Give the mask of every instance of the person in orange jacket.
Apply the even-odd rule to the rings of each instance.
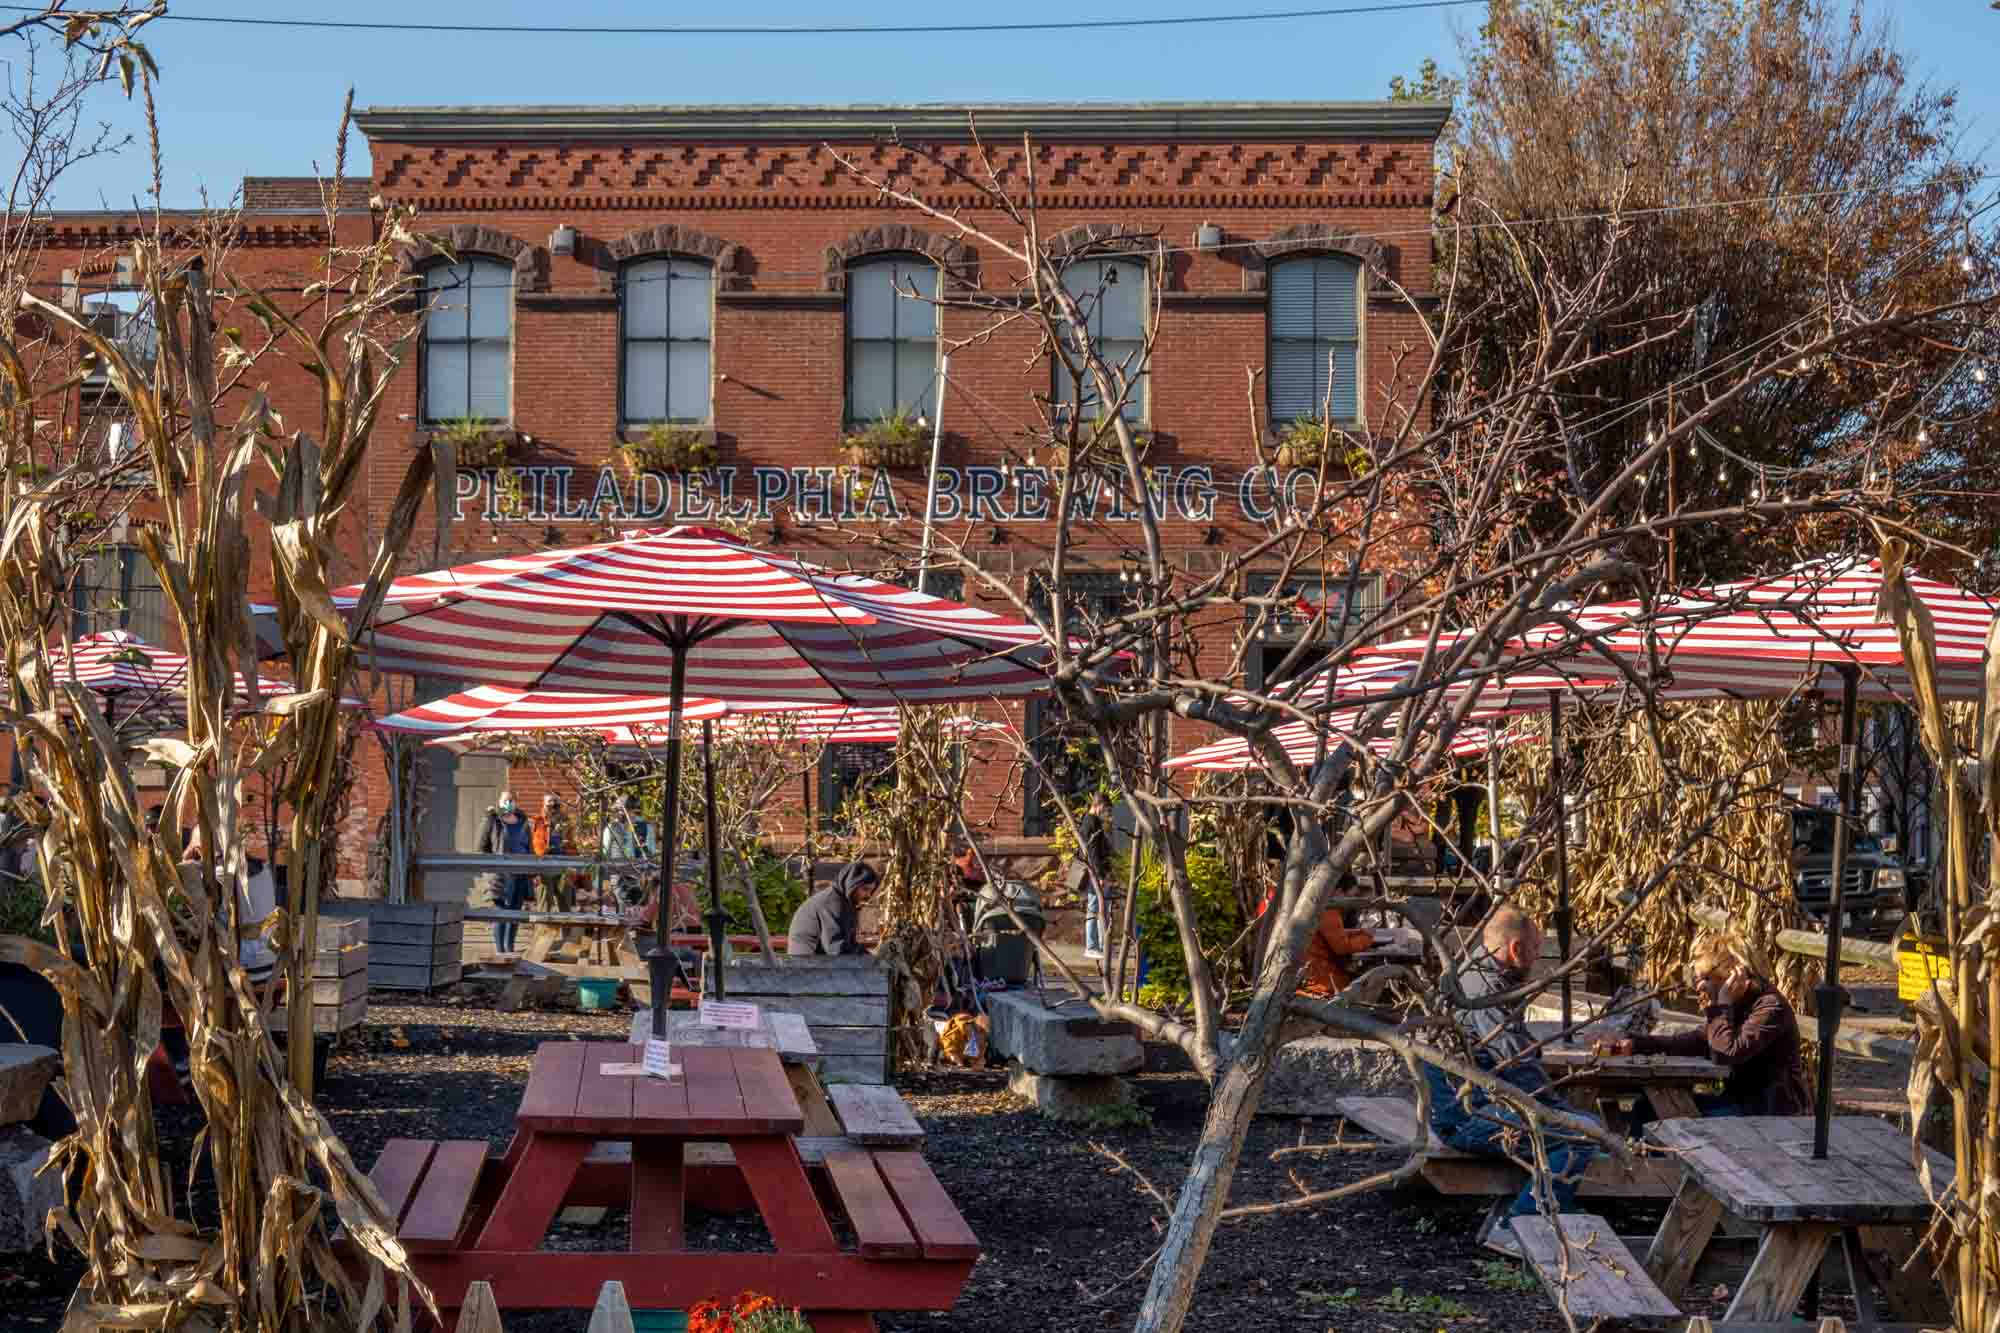
[[[1351,984],[1354,975],[1349,963],[1353,957],[1376,946],[1373,931],[1348,928],[1342,909],[1330,906],[1320,915],[1303,960],[1304,972],[1300,987],[1303,992],[1330,995],[1337,994]],[[1356,886],[1353,875],[1344,875],[1335,891],[1337,895],[1350,895]]]

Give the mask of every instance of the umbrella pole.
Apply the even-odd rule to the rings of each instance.
[[[660,880],[656,897],[655,940],[646,960],[650,977],[653,1038],[666,1038],[666,1017],[672,974],[672,957],[669,946],[673,865],[679,830],[679,784],[682,737],[681,711],[685,695],[685,658],[691,645],[682,637],[674,646],[670,675],[670,710],[662,801],[662,825],[660,831]]]
[[[1555,822],[1554,843],[1557,896],[1555,919],[1559,950],[1559,965],[1566,969],[1570,960],[1572,940],[1572,916],[1567,854],[1566,782],[1562,728],[1563,706],[1561,692],[1552,690],[1549,694],[1551,762],[1550,779],[1553,792]],[[1572,975],[1564,970],[1560,982],[1562,1028],[1566,1033],[1572,1025],[1573,992]]]
[[[1832,862],[1832,880],[1828,913],[1825,979],[1815,990],[1819,1041],[1813,1157],[1821,1161],[1828,1156],[1835,1044],[1846,997],[1839,983],[1845,899],[1845,876],[1851,839],[1850,828],[1856,814],[1857,706],[1858,668],[1850,664],[1842,667],[1839,772],[1840,817],[1835,826]]]
[[[720,880],[720,855],[712,744],[712,723],[704,719],[702,739],[705,813],[705,832],[707,848],[707,873],[710,901],[710,955],[714,979],[713,992],[717,1000],[723,1000],[725,990],[723,974],[726,917],[722,906]]]

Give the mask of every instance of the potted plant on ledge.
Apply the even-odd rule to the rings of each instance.
[[[1114,432],[1107,430],[1101,435],[1079,440],[1074,447],[1062,442],[1053,443],[1050,450],[1050,462],[1053,467],[1072,468],[1077,458],[1086,456],[1102,466],[1122,466],[1122,455]],[[1134,430],[1133,437],[1136,455],[1141,461],[1147,457],[1152,441],[1150,435]]]
[[[684,426],[652,425],[637,439],[619,441],[615,446],[628,473],[634,477],[645,472],[683,472],[704,470],[715,465],[717,450],[704,431]]]
[[[1301,416],[1282,427],[1276,433],[1275,461],[1279,467],[1317,469],[1329,458],[1345,468],[1351,476],[1365,475],[1374,462],[1367,449],[1338,428],[1312,417]]]
[[[523,440],[517,433],[502,426],[469,418],[463,418],[442,423],[432,429],[432,434],[450,442],[454,447],[457,466],[461,469],[470,470],[505,467],[517,460],[523,448]]]
[[[844,438],[843,453],[849,465],[859,468],[896,469],[922,468],[927,462],[929,441],[925,420],[905,410],[866,424]]]

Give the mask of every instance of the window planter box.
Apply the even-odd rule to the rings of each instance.
[[[930,434],[916,417],[902,413],[866,425],[845,437],[842,447],[843,458],[852,467],[870,469],[921,469],[929,462]]]
[[[507,467],[520,461],[528,450],[525,437],[510,428],[471,421],[456,421],[434,426],[429,431],[431,439],[443,439],[453,444],[457,468],[463,470],[476,470]]]
[[[1080,445],[1077,452],[1088,450],[1089,456],[1098,466],[1122,466],[1122,454],[1114,437],[1107,436],[1093,447]],[[1071,447],[1059,443],[1051,446],[1049,453],[1051,467],[1068,468],[1074,465]],[[1134,432],[1134,441],[1137,455],[1142,461],[1148,456],[1153,437],[1143,432]]]
[[[680,473],[705,470],[715,465],[718,452],[706,432],[694,428],[656,426],[646,430],[642,437],[618,441],[615,448],[628,475],[635,477],[644,472],[665,472]]]

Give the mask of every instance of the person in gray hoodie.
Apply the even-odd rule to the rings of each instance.
[[[871,897],[879,882],[879,874],[864,860],[857,858],[842,869],[832,884],[808,897],[793,915],[788,930],[788,955],[794,957],[822,955],[854,955],[866,952],[858,937],[859,908]]]

